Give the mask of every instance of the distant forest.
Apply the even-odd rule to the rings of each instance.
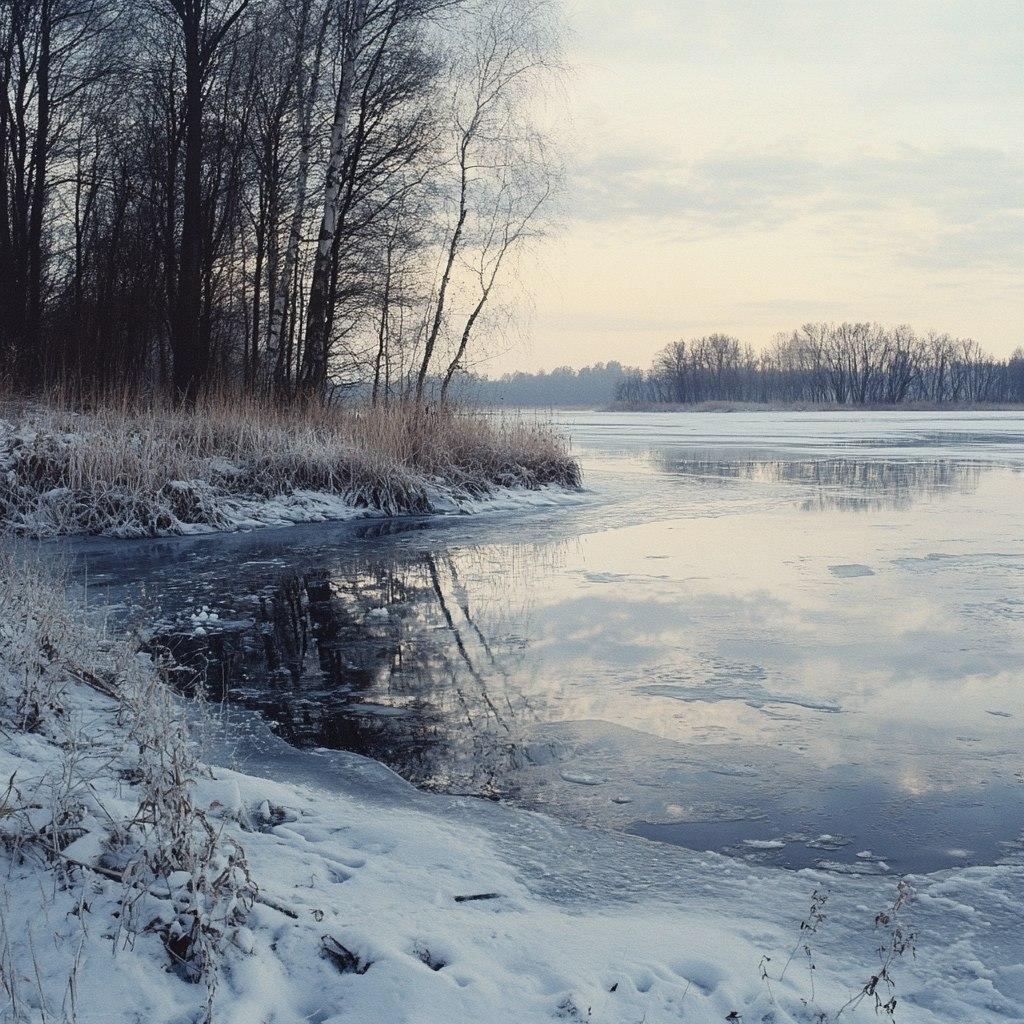
[[[713,402],[792,403],[869,406],[915,403],[939,405],[1024,403],[1024,348],[1018,347],[1008,359],[998,359],[986,353],[976,341],[932,333],[921,336],[908,327],[890,328],[868,323],[810,324],[777,339],[761,352],[735,338],[721,334],[674,342],[663,348],[647,371],[612,361],[577,370],[567,367],[535,374],[511,373],[497,380],[469,379],[464,383],[465,395],[483,403],[529,406],[607,405],[615,401],[630,406]]]
[[[459,382],[458,389],[461,396],[471,401],[487,405],[506,405],[525,408],[556,406],[605,406],[615,400],[621,387],[641,373],[640,369],[624,366],[616,361],[580,368],[564,367],[534,373],[519,372],[507,374],[497,379],[468,376]]]

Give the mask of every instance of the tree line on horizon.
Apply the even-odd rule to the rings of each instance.
[[[64,380],[98,389],[125,387],[165,391],[186,402],[207,390],[228,387],[285,400],[359,386],[375,400],[446,393],[503,307],[498,297],[518,250],[534,237],[560,176],[547,139],[535,122],[543,93],[557,68],[558,24],[548,0],[3,0],[0,4],[0,378],[26,391]]]
[[[466,374],[458,383],[458,394],[468,401],[486,405],[504,405],[522,408],[540,408],[552,406],[600,406],[609,404],[614,398],[620,385],[632,375],[641,371],[614,360],[577,368],[564,366],[534,372],[518,371],[509,372],[493,379],[474,374]]]
[[[723,333],[671,343],[658,354],[649,370],[629,369],[616,387],[614,399],[627,405],[690,404],[712,401],[810,403],[862,406],[926,403],[938,405],[1024,403],[1024,348],[1018,347],[1010,357],[1001,360],[986,353],[976,341],[933,332],[921,336],[907,326],[888,327],[870,323],[817,323],[779,336],[762,352]]]

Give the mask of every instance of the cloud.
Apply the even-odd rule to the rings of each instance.
[[[688,164],[655,153],[627,152],[604,153],[579,166],[572,177],[570,215],[585,220],[618,220],[634,218],[662,221],[668,219],[690,224],[695,230],[712,227],[769,226],[799,214],[790,204],[818,190],[821,170],[808,161],[783,157],[771,158],[725,157]]]
[[[694,237],[731,232],[769,230],[800,220],[825,231],[842,228],[842,246],[855,248],[862,233],[864,246],[877,247],[880,234],[889,235],[901,260],[920,267],[995,266],[1019,262],[1024,253],[1024,204],[1024,156],[993,149],[961,147],[929,151],[910,148],[881,155],[863,154],[830,161],[799,153],[724,154],[691,162],[652,152],[629,150],[602,154],[580,163],[572,176],[568,216],[581,221],[653,224]]]
[[[939,231],[933,245],[915,247],[906,254],[904,261],[908,266],[931,270],[956,269],[968,266],[976,268],[1008,268],[1018,272],[1024,261],[1024,214],[1020,211],[1003,211],[966,224],[953,225]]]

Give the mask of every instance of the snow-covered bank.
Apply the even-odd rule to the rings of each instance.
[[[579,469],[561,438],[540,424],[455,410],[400,406],[387,409],[317,409],[288,412],[256,405],[209,404],[191,410],[103,408],[86,412],[11,404],[0,424],[0,531],[32,536],[99,534],[124,537],[187,534],[383,515],[461,513],[519,502],[534,503],[534,494],[575,491],[580,485]]]
[[[782,872],[609,834],[575,829],[491,803],[419,793],[373,762],[333,752],[302,754],[258,730],[210,738],[207,755],[232,766],[171,771],[176,759],[157,756],[161,733],[179,736],[165,749],[187,759],[180,718],[163,718],[163,730],[141,729],[139,710],[170,707],[156,675],[127,643],[87,627],[44,580],[5,562],[0,647],[4,721],[0,725],[0,773],[12,783],[0,800],[0,981],[7,1002],[0,1019],[177,1022],[201,1018],[209,989],[173,967],[182,928],[202,917],[214,1020],[445,1024],[587,1020],[605,1022],[829,1021],[880,972],[876,950],[891,943],[895,925],[917,945],[890,963],[898,1022],[1024,1020],[1024,983],[1019,925],[1024,899],[1024,870],[1011,864],[911,879],[916,895],[895,919],[875,920],[895,898],[894,880]],[[162,809],[191,807],[172,844],[152,811],[156,800]],[[873,994],[844,1009],[839,1020],[877,1020]],[[191,873],[171,861],[197,862],[195,836],[214,836],[214,850]],[[893,995],[883,978],[875,986],[883,1004]]]

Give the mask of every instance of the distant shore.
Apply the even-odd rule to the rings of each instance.
[[[794,402],[775,402],[765,403],[722,400],[693,403],[640,403],[612,402],[599,411],[618,412],[716,412],[721,413],[744,412],[896,412],[917,413],[926,412],[953,413],[973,411],[978,412],[1024,412],[1024,403],[941,403],[911,402],[896,404],[873,404],[857,405],[834,403]]]

